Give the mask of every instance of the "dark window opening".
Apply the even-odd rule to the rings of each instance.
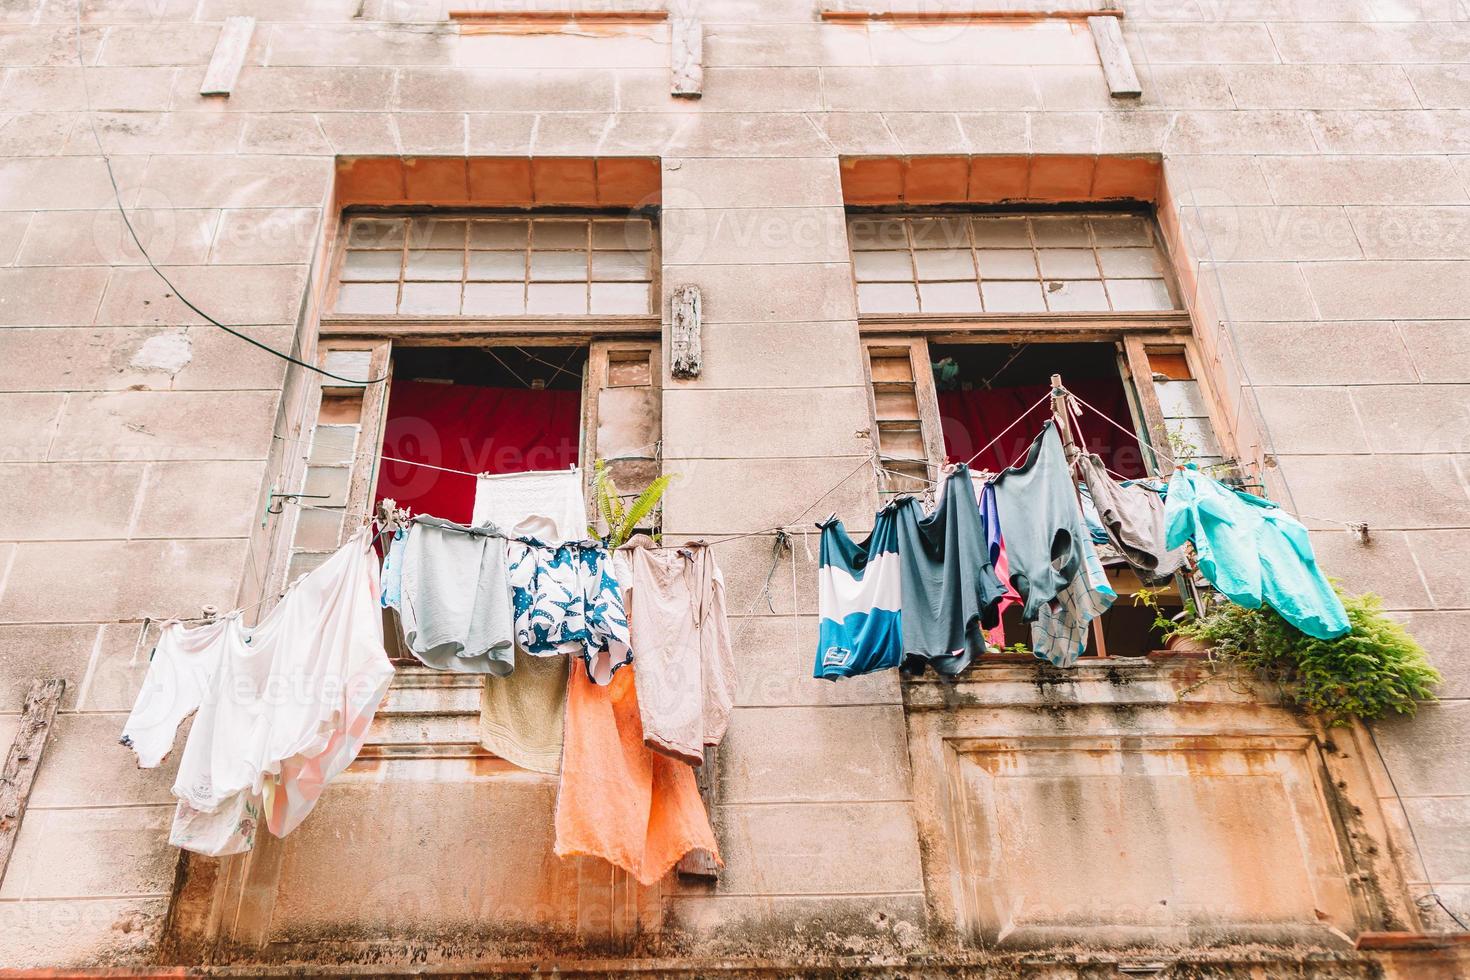
[[[577,465],[580,460],[583,380],[589,354],[586,346],[540,346],[532,347],[439,347],[396,350],[383,434],[383,459],[377,479],[375,501],[388,497],[412,511],[466,523],[472,518],[476,482],[473,474],[555,470]]]
[[[1108,422],[1135,431],[1128,394],[1119,371],[1117,350],[1110,344],[930,344],[930,352],[945,450],[950,462],[963,462],[991,443],[971,466],[997,472],[1019,461],[1051,413],[1050,404],[1041,400],[1050,392],[1050,377],[1058,373],[1066,387],[1106,415],[1105,419],[1087,408],[1078,422],[1087,450],[1098,454],[1116,475],[1132,479],[1148,475],[1142,451],[1137,441]],[[1018,418],[1024,419],[1002,434]]]
[[[971,467],[998,472],[1021,461],[1042,425],[1052,416],[1048,396],[1052,374],[1060,375],[1065,386],[1090,405],[1076,421],[1086,450],[1098,454],[1116,478],[1139,479],[1149,475],[1143,451],[1130,432],[1136,432],[1130,392],[1119,365],[1118,349],[1106,343],[929,344],[945,456],[952,462],[963,462],[980,452]],[[1169,619],[1183,608],[1176,583],[1150,588],[1159,611],[1136,600],[1143,583],[1126,563],[1105,561],[1103,566],[1118,597],[1112,608],[1093,624],[1085,656],[1140,656],[1164,648],[1164,630],[1154,622],[1159,615]],[[1021,620],[1019,606],[1010,606],[1003,615],[999,634],[992,633],[992,641],[1002,647],[1030,646],[1030,626]]]

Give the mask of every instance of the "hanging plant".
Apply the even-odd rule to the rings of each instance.
[[[607,529],[606,535],[599,535],[596,528],[590,529],[592,534],[600,537],[608,548],[617,549],[631,537],[641,522],[657,507],[668,487],[677,474],[660,475],[652,482],[626,507],[604,459],[597,459],[594,464],[593,490],[599,515]]]
[[[1315,639],[1301,632],[1268,607],[1249,609],[1222,600],[1204,614],[1170,626],[1170,634],[1200,641],[1214,659],[1239,666],[1280,684],[1286,701],[1322,716],[1329,725],[1347,725],[1353,717],[1368,721],[1391,713],[1413,715],[1421,701],[1434,700],[1434,689],[1443,679],[1429,662],[1425,652],[1400,623],[1383,614],[1381,599],[1375,595],[1347,596],[1337,589],[1346,609],[1351,628],[1346,635],[1330,640]]]

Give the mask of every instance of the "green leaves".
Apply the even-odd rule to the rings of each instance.
[[[627,541],[639,526],[657,507],[676,474],[661,475],[654,480],[626,508],[604,460],[595,460],[593,488],[598,512],[607,529],[604,541],[609,548],[617,548]]]
[[[1338,639],[1320,640],[1301,633],[1270,608],[1250,609],[1222,602],[1203,617],[1182,625],[1178,632],[1204,642],[1220,660],[1238,664],[1280,684],[1287,700],[1324,716],[1330,725],[1346,725],[1352,717],[1368,720],[1390,713],[1413,715],[1421,701],[1434,700],[1434,689],[1443,679],[1429,663],[1425,652],[1401,624],[1383,613],[1381,599],[1375,595],[1347,596],[1340,592],[1352,630]]]

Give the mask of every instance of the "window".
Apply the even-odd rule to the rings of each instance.
[[[468,523],[472,514],[476,474],[581,467],[590,485],[593,460],[605,459],[622,493],[637,493],[661,473],[661,357],[658,316],[654,310],[654,220],[645,213],[515,213],[358,214],[344,219],[337,258],[338,282],[322,324],[317,362],[344,378],[389,377],[386,383],[363,386],[322,379],[312,425],[303,432],[297,477],[282,483],[301,495],[288,567],[293,578],[324,560],[384,497],[419,512]]]
[[[1175,310],[1178,306],[1151,221],[1140,216],[1116,214],[1016,215],[966,215],[892,216],[875,214],[850,216],[849,229],[860,314],[940,313],[944,314],[1116,312]]]
[[[613,315],[646,315],[653,312],[653,233],[651,220],[639,217],[541,216],[359,216],[348,221],[333,310],[337,314],[428,316]]]
[[[938,213],[854,213],[848,215],[882,494],[922,493],[948,461],[997,472],[1019,461],[1052,411],[1045,399],[1054,374],[1087,405],[1078,423],[1083,443],[1119,478],[1167,477],[1174,456],[1186,453],[1204,466],[1224,467],[1226,456],[1212,423],[1211,394],[1197,367],[1187,314],[1177,310],[1167,259],[1150,216],[1140,214]],[[1094,626],[1088,655],[1143,655],[1161,645],[1152,610],[1132,601],[1142,584],[1126,563],[1106,567],[1119,600]],[[1026,641],[1029,635],[1013,606],[1003,624],[1007,642]],[[1181,583],[1174,583],[1158,597],[1165,611],[1182,608]]]

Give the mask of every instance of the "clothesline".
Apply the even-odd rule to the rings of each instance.
[[[391,462],[420,467],[450,474],[477,478],[483,475],[489,475],[484,471],[474,472],[439,466],[424,462],[383,455],[377,450],[361,450],[348,454],[353,458],[372,457],[380,461]],[[604,458],[602,462],[614,462],[647,458],[639,455],[647,450],[659,449],[662,440],[628,450],[616,456]],[[311,440],[301,439],[290,439],[274,434],[273,439],[286,444],[307,445]]]

